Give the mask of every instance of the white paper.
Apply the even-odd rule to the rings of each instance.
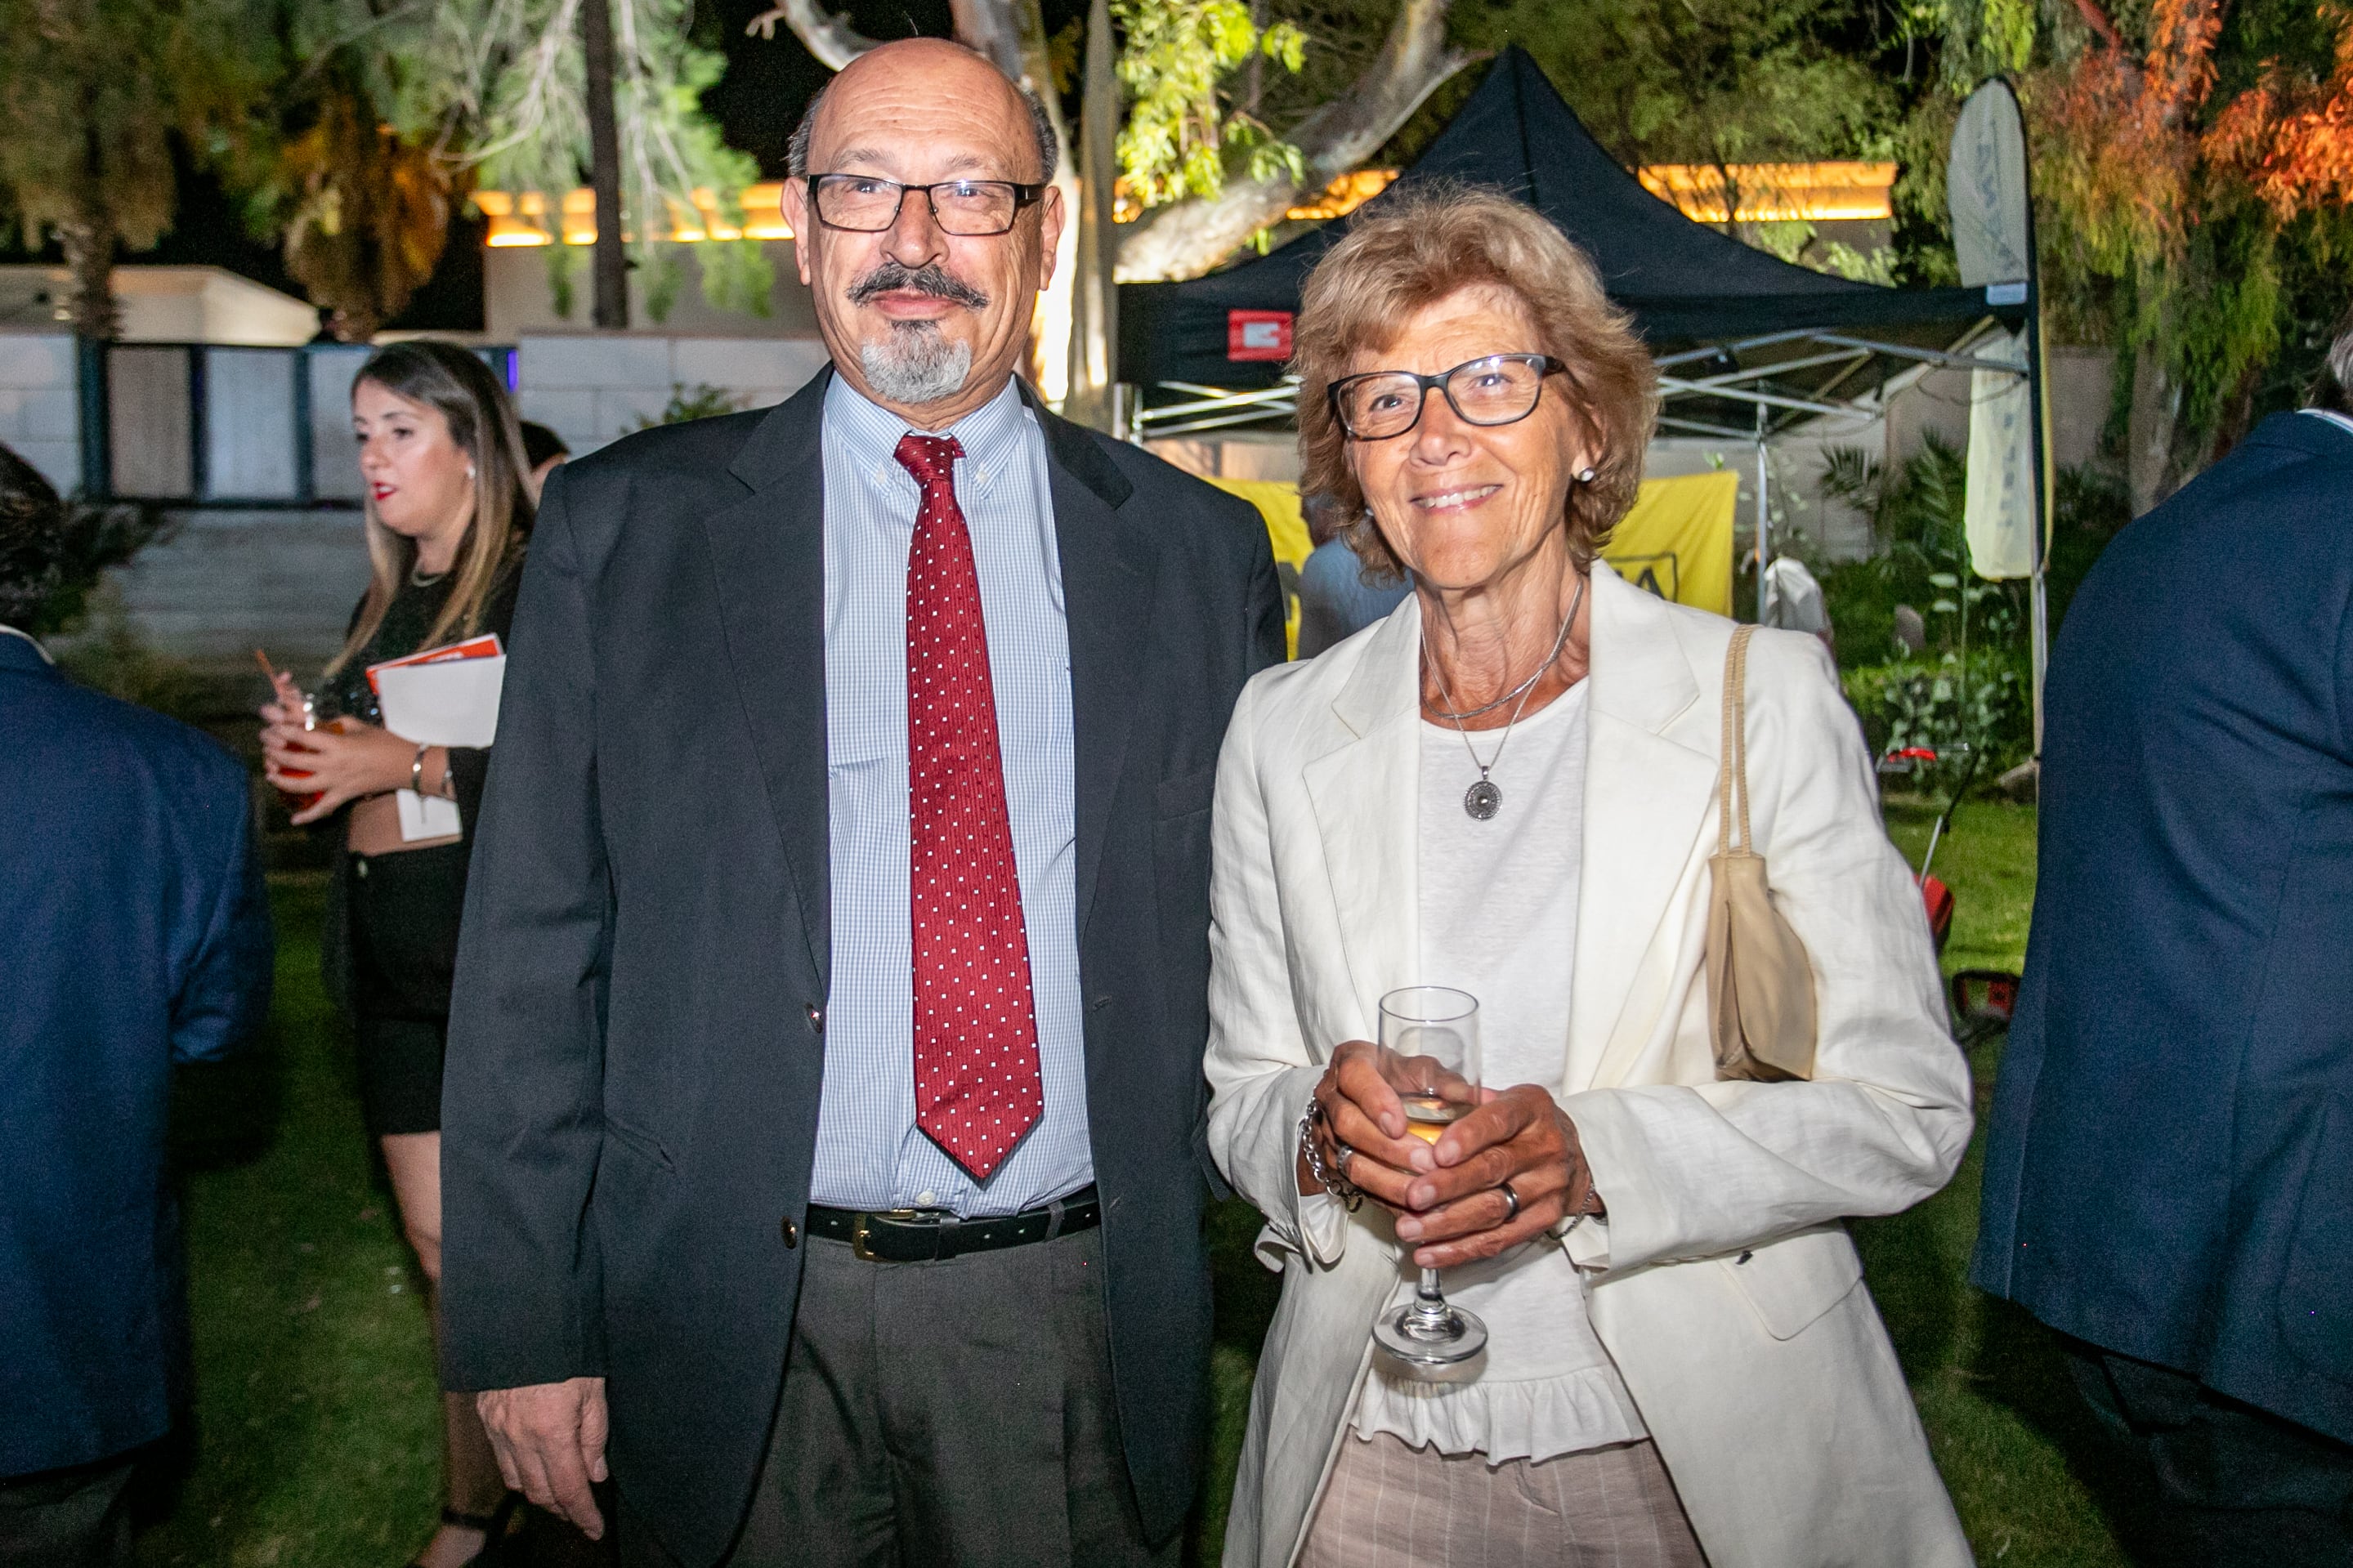
[[[405,843],[456,836],[462,831],[462,818],[456,802],[438,796],[427,796],[404,788],[396,792],[396,806],[401,835]]]
[[[486,658],[449,660],[383,668],[375,674],[385,729],[415,743],[480,748],[494,743],[506,656],[498,655]]]

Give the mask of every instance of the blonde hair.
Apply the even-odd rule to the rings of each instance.
[[[457,575],[448,600],[421,647],[478,634],[484,611],[509,568],[518,561],[536,514],[525,481],[529,471],[515,413],[504,389],[481,358],[468,349],[440,342],[417,339],[382,346],[363,364],[353,385],[370,381],[402,397],[438,409],[448,422],[453,443],[467,453],[474,470],[474,510],[452,569]],[[364,534],[372,569],[370,584],[347,642],[325,670],[330,677],[342,669],[374,637],[416,561],[416,543],[381,522],[372,497],[365,503]]]
[[[1406,569],[1377,528],[1345,458],[1347,437],[1330,404],[1329,387],[1352,370],[1358,353],[1392,347],[1416,312],[1468,287],[1493,286],[1523,302],[1537,330],[1541,348],[1563,364],[1571,416],[1599,448],[1591,480],[1571,484],[1564,509],[1571,552],[1579,570],[1588,567],[1634,501],[1657,409],[1656,370],[1628,314],[1610,302],[1592,260],[1540,214],[1494,190],[1442,183],[1392,192],[1357,221],[1307,279],[1296,327],[1297,418],[1304,493],[1329,495],[1348,518],[1337,530],[1373,578],[1402,579]]]

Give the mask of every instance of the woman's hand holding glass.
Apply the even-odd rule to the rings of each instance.
[[[1572,1121],[1540,1085],[1479,1090],[1479,1106],[1442,1127],[1433,1142],[1413,1135],[1399,1089],[1417,1089],[1427,1076],[1406,1058],[1367,1041],[1353,1040],[1337,1047],[1314,1093],[1324,1112],[1314,1133],[1324,1163],[1396,1215],[1398,1237],[1414,1247],[1415,1266],[1441,1269],[1492,1257],[1537,1237],[1570,1215],[1603,1213]],[[1516,1213],[1503,1188],[1507,1182],[1518,1201]],[[1302,1171],[1302,1192],[1317,1191]]]
[[[304,826],[326,817],[351,801],[410,786],[417,759],[417,745],[384,729],[348,717],[334,721],[336,728],[306,729],[299,693],[289,699],[287,682],[259,712],[264,723],[261,737],[267,782],[293,797],[316,796],[291,816],[292,823]],[[427,759],[427,788],[437,785],[439,773]]]

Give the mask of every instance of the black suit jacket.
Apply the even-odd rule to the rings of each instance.
[[[822,566],[821,377],[776,409],[648,431],[557,470],[542,509],[515,616],[502,717],[474,850],[444,1083],[445,1377],[453,1389],[498,1388],[601,1373],[608,1380],[612,1462],[628,1506],[688,1563],[710,1563],[728,1546],[749,1501],[786,1358],[819,1101],[829,934]],[[1200,1234],[1210,802],[1220,739],[1241,684],[1282,651],[1282,613],[1267,535],[1254,510],[1149,456],[1039,411],[1048,447],[1072,665],[1079,934],[1091,1142],[1104,1211],[1105,1296],[1121,1433],[1146,1531],[1163,1539],[1179,1526],[1196,1485],[1207,1401],[1209,1295]]]
[[[2038,879],[2024,979],[1989,1121],[1973,1280],[2069,1335],[2193,1374],[2209,1388],[2353,1442],[2353,434],[2320,418],[2292,413],[2270,417],[2232,453],[2110,542],[2071,603],[2048,671]]]

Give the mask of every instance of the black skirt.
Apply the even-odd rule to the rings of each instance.
[[[438,1131],[448,1012],[470,846],[459,843],[373,857],[351,855],[346,869],[349,896],[353,1005],[363,1109],[372,1137]]]

